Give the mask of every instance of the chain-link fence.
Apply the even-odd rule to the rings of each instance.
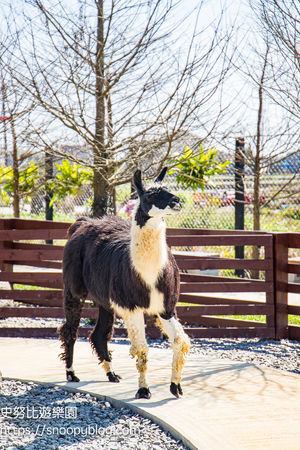
[[[180,216],[172,216],[167,219],[168,226],[174,227],[218,229],[235,229],[235,204],[234,175],[214,177],[204,191],[195,192],[179,189],[176,185],[171,186],[183,202],[183,208]],[[260,209],[260,227],[262,231],[275,231],[300,232],[300,180],[296,176],[287,174],[263,176],[261,180]],[[246,175],[244,179],[245,203],[244,226],[245,230],[253,230],[253,196],[254,176]],[[234,247],[217,247],[215,248],[203,248],[204,251],[224,257],[234,257],[235,253]],[[295,249],[290,249],[289,257],[299,259],[300,251]],[[252,257],[253,248],[245,247],[244,251],[247,258]],[[234,275],[234,271],[226,270],[221,273],[227,276]],[[262,247],[259,251],[262,259],[264,250]],[[251,279],[250,272],[244,275]],[[265,276],[260,272],[260,277]]]
[[[167,220],[168,226],[174,227],[223,229],[235,229],[235,208],[234,175],[225,175],[211,178],[209,183],[203,191],[191,191],[178,186],[175,180],[170,177],[166,184],[169,189],[180,197],[183,206],[181,214],[177,216],[170,216]],[[260,196],[261,210],[260,216],[261,230],[266,231],[300,231],[300,177],[288,174],[269,174],[262,177],[261,182],[261,192]],[[53,205],[54,213],[54,220],[71,221],[82,215],[90,215],[93,195],[91,185],[85,185],[76,196],[67,196]],[[21,217],[45,219],[45,203],[43,191],[40,191],[29,199],[21,201]],[[245,230],[253,230],[253,190],[254,176],[246,175],[244,180],[245,190]],[[128,203],[131,193],[129,184],[121,186],[116,189],[115,203],[116,213],[126,218],[130,216],[131,205]],[[12,197],[4,203],[0,197],[0,216],[5,217],[13,216]]]
[[[175,178],[167,177],[166,185],[172,192],[180,197],[182,205],[181,214],[169,216],[166,221],[169,227],[220,229],[235,229],[235,207],[234,174],[213,177],[203,191],[192,191],[178,186]],[[261,205],[260,220],[262,231],[277,231],[300,232],[300,181],[295,174],[272,174],[264,175],[261,180],[261,190],[260,201]],[[85,185],[76,196],[67,196],[53,205],[54,215],[53,220],[71,222],[80,216],[91,214],[91,210],[93,194],[91,185]],[[28,200],[21,200],[21,217],[45,220],[45,201],[43,191],[39,192]],[[128,184],[116,188],[114,203],[115,212],[122,217],[130,219],[135,202],[130,200],[132,187]],[[244,226],[245,230],[253,230],[253,192],[254,176],[246,175],[244,179],[245,197],[245,221]],[[234,247],[201,248],[201,250],[211,255],[215,254],[221,257],[234,257]],[[5,204],[0,204],[0,216],[5,217],[13,216],[12,198]],[[290,257],[300,259],[300,250],[290,250]],[[252,248],[245,247],[245,257],[251,257]],[[226,271],[226,275],[234,275],[234,271]],[[264,257],[261,249],[260,257]],[[111,207],[110,212],[114,212]]]

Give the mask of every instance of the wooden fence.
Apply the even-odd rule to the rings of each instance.
[[[285,338],[300,340],[300,326],[292,325],[288,325],[288,314],[293,315],[300,316],[300,283],[289,282],[289,274],[300,274],[300,259],[296,262],[289,261],[289,249],[300,249],[300,233],[276,233],[274,236],[274,269],[275,289],[276,295],[275,299],[276,317],[276,339]],[[298,302],[297,300],[298,305],[291,305],[288,301],[288,293],[293,294],[297,294]]]
[[[288,248],[300,248],[300,233],[270,233],[226,230],[186,229],[167,229],[167,241],[174,251],[177,262],[181,272],[181,286],[180,301],[185,305],[178,305],[176,312],[191,337],[251,337],[300,339],[300,326],[288,326],[288,314],[300,315],[300,306],[288,306],[288,292],[300,294],[300,284],[288,283],[288,273],[300,274],[300,264],[288,263]],[[10,288],[0,289],[0,299],[9,299],[31,305],[0,308],[0,319],[11,317],[37,317],[60,318],[64,317],[62,305],[62,287],[61,264],[62,254],[68,223],[13,219],[0,219],[0,282],[9,282]],[[248,246],[254,245],[263,248],[263,259],[242,259],[211,257],[208,252],[205,256],[194,255],[191,251],[176,251],[176,249],[205,248],[207,253],[209,247]],[[34,327],[27,328],[1,327],[0,336],[41,337],[52,337],[57,336],[56,328]],[[265,275],[263,280],[207,275],[201,271],[210,269],[219,270],[229,269],[262,271]],[[260,315],[266,318],[265,323],[261,322],[223,317],[221,316]],[[97,318],[97,310],[88,301],[82,313],[84,318]],[[148,320],[146,332],[151,337],[160,337],[160,331],[153,326],[153,321]],[[89,335],[90,328],[80,327],[79,336],[85,337]],[[124,335],[124,328],[115,328],[114,336]],[[34,242],[54,239],[55,245]],[[242,298],[244,293],[248,293],[248,299]],[[257,293],[262,293],[263,298],[257,298]]]

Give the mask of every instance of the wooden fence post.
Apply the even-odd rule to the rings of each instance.
[[[275,302],[275,339],[279,340],[281,339],[288,338],[288,313],[287,309],[288,303],[288,233],[274,233],[273,246],[274,244],[274,286],[275,296],[274,294]]]
[[[6,229],[8,230],[12,229],[13,219],[0,219],[0,230],[4,230]],[[0,260],[0,271],[7,272],[13,272],[13,263],[10,263],[3,261]],[[0,249],[14,248],[13,247],[13,242],[11,241],[0,241]],[[13,290],[13,283],[10,283],[10,286]]]
[[[271,261],[272,265],[269,269],[265,270],[265,282],[272,285],[272,290],[266,290],[266,304],[271,305],[272,307],[272,313],[266,315],[266,323],[267,327],[271,330],[272,328],[272,332],[270,335],[274,340],[276,336],[276,314],[275,291],[275,279],[274,248],[274,236],[270,234],[270,239],[269,243],[265,247],[265,253],[264,257],[266,261]]]

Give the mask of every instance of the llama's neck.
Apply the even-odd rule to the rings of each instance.
[[[131,232],[131,246],[130,244],[131,260],[134,268],[146,284],[152,287],[155,285],[159,275],[167,263],[168,255],[166,240],[166,226],[164,220],[161,218],[149,218],[143,226],[138,225],[135,215],[132,221]]]

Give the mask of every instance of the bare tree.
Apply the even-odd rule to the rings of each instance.
[[[262,143],[262,130],[263,110],[264,88],[268,58],[269,48],[267,45],[262,64],[261,74],[258,80],[258,102],[257,121],[256,134],[255,151],[253,157],[254,186],[253,191],[253,226],[254,230],[260,230],[260,179],[261,175]],[[255,250],[258,247],[254,247]],[[255,255],[256,257],[259,255]]]
[[[4,162],[8,165],[12,164],[13,184],[13,208],[15,217],[19,217],[20,213],[20,200],[22,196],[19,185],[20,171],[20,167],[24,161],[33,155],[33,149],[30,144],[32,130],[28,118],[33,110],[33,105],[24,102],[24,97],[13,84],[8,85],[3,79],[2,81],[2,92],[5,92],[5,101],[3,107],[6,115],[7,123],[3,131],[5,137],[4,144]]]
[[[264,32],[264,37],[272,48],[272,51],[276,53],[278,59],[277,63],[274,67],[272,84],[266,87],[268,94],[276,102],[299,119],[300,115],[300,47],[300,6],[298,1],[284,0],[250,0],[250,3],[253,5],[259,19],[261,27]]]
[[[246,167],[245,183],[248,194],[252,199],[253,213],[253,230],[261,230],[261,217],[262,211],[272,204],[277,199],[292,198],[299,194],[299,189],[294,182],[300,169],[296,167],[293,173],[286,173],[280,183],[276,184],[276,175],[274,175],[274,168],[279,167],[289,158],[300,154],[297,122],[293,114],[288,114],[275,102],[269,94],[273,79],[273,74],[276,69],[277,59],[272,48],[267,41],[264,49],[261,44],[255,48],[249,47],[247,60],[242,53],[238,56],[240,63],[238,67],[239,71],[245,78],[248,95],[252,86],[252,95],[245,106],[249,119],[242,132],[248,142],[244,155]],[[269,192],[266,191],[266,179],[274,179]],[[258,247],[253,247],[252,258],[259,258],[259,251]],[[258,271],[253,271],[252,276],[258,278]]]
[[[100,0],[78,1],[78,8],[68,9],[68,2],[61,0],[55,3],[39,0],[31,0],[27,2],[21,32],[17,21],[9,27],[18,31],[18,45],[13,52],[7,48],[15,62],[13,77],[24,90],[54,120],[53,125],[60,124],[63,136],[85,145],[87,153],[80,155],[67,154],[68,158],[94,168],[94,215],[106,214],[109,194],[114,186],[129,181],[135,166],[143,166],[144,171],[151,170],[154,162],[157,171],[173,151],[175,142],[197,129],[199,141],[211,134],[224,110],[220,100],[220,87],[229,70],[231,58],[228,54],[230,34],[232,30],[224,31],[222,25],[222,15],[212,23],[201,27],[200,22],[202,1],[188,17],[182,16],[181,1],[155,0],[151,2],[131,0],[104,1]],[[65,151],[58,148],[56,153],[66,157]],[[47,145],[47,135],[42,137]]]
[[[37,129],[37,124],[34,124],[37,113],[37,102],[27,95],[26,91],[19,86],[12,76],[12,62],[8,53],[3,53],[0,57],[1,90],[2,104],[2,118],[0,131],[3,135],[2,162],[6,166],[5,171],[7,178],[12,181],[7,182],[12,193],[13,201],[13,209],[15,218],[20,216],[20,203],[23,198],[33,193],[43,186],[43,179],[39,177],[37,173],[27,172],[27,180],[24,171],[30,161],[34,161],[37,156],[41,154],[41,141],[39,136],[45,133],[46,127],[41,121]],[[20,186],[20,176],[24,175],[24,186]],[[32,183],[34,178],[36,178],[36,183]],[[30,192],[25,190],[30,188]],[[40,164],[37,165],[37,171]]]
[[[7,123],[10,119],[10,117],[6,113],[7,91],[5,81],[2,74],[1,79],[1,121],[3,129],[1,130],[3,135],[3,144],[4,160],[4,164],[8,166],[8,151],[7,134],[8,130]]]

